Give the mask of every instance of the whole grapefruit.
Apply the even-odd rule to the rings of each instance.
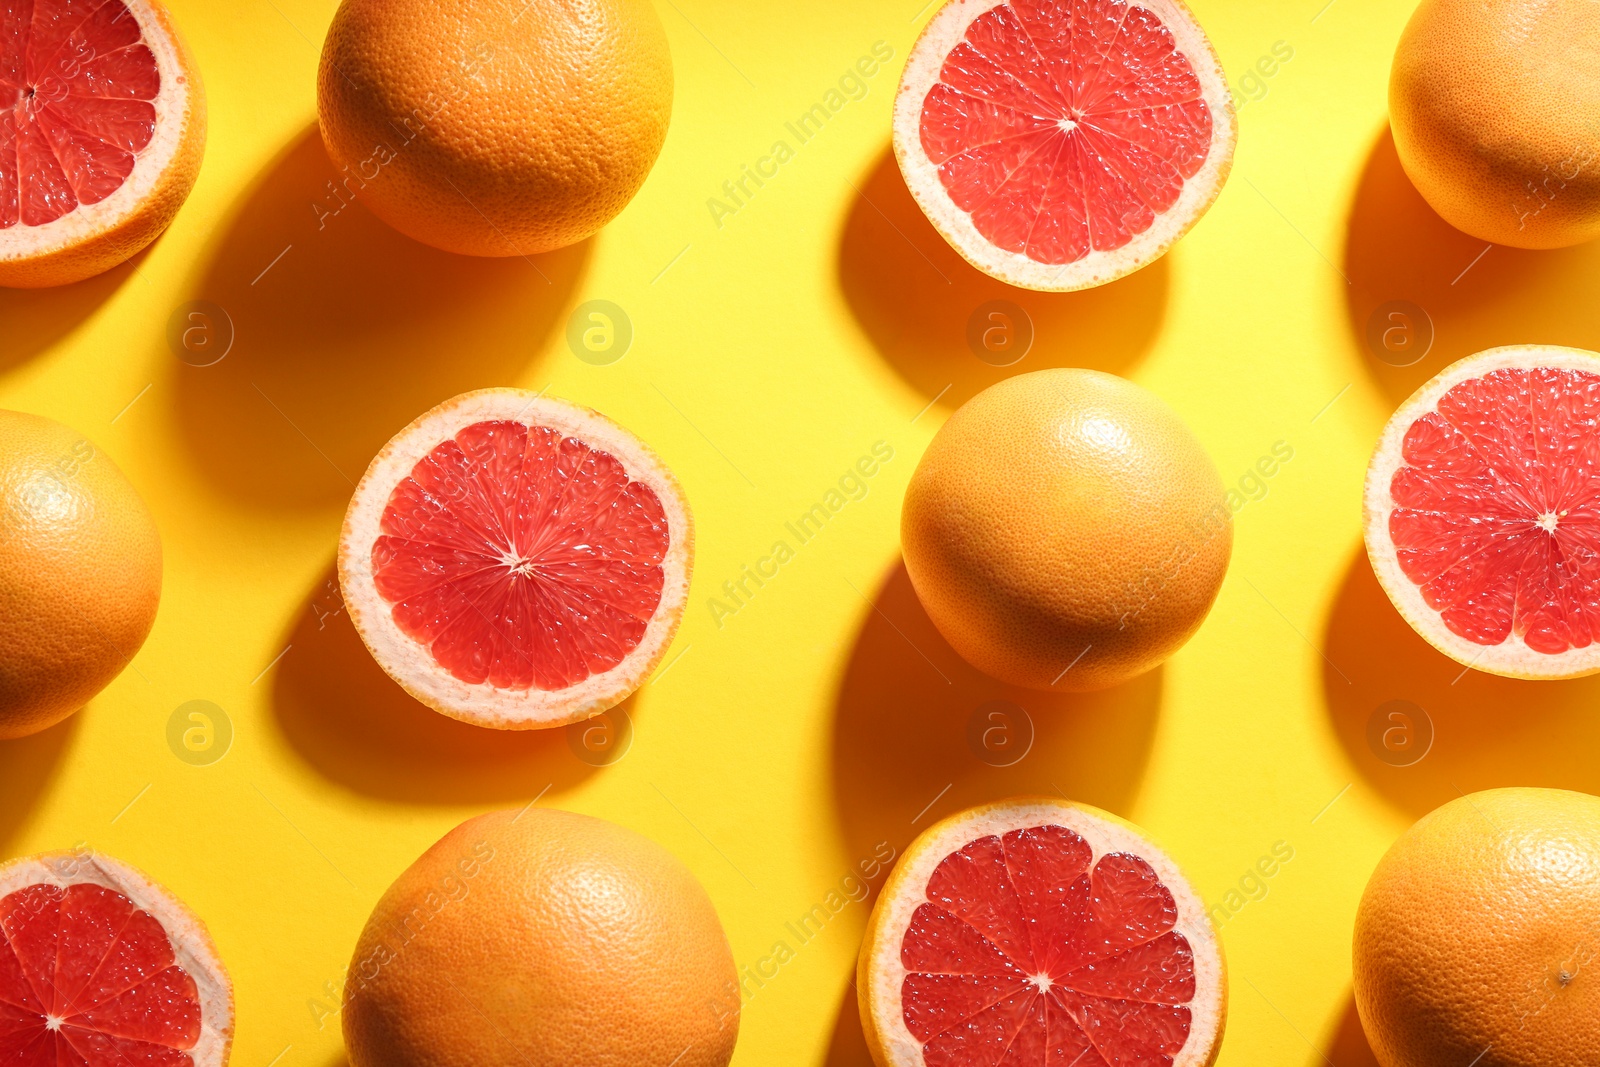
[[[1600,989],[1595,932],[1600,920],[1600,798],[1552,788],[1502,788],[1461,796],[1425,816],[1400,837],[1380,861],[1360,901],[1354,932],[1354,993],[1359,1014],[1372,1049],[1383,1067],[1553,1067],[1600,1062]]]
[[[1593,119],[1600,111],[1600,6],[1586,0],[1421,0],[1404,31],[1394,57],[1389,90],[1390,117],[1397,151],[1406,173],[1434,210],[1455,227],[1486,241],[1525,248],[1558,248],[1600,237],[1600,127]]]
[[[155,619],[161,590],[162,554],[158,531],[142,499],[110,457],[81,435],[51,419],[19,412],[0,410],[0,739],[20,737],[46,729],[73,713],[117,676],[143,643]]]
[[[1079,691],[1110,687],[1150,669],[1171,655],[1198,629],[1220,588],[1231,552],[1232,522],[1220,477],[1197,439],[1176,413],[1150,391],[1115,375],[1080,369],[1055,369],[1020,375],[984,390],[954,413],[931,442],[906,489],[900,535],[908,574],[929,617],[955,650],[980,670],[1014,685]]]
[[[731,952],[710,898],[691,872],[667,850],[640,835],[604,820],[562,811],[530,807],[475,816],[446,835],[403,873],[379,902],[361,936],[347,977],[343,1024],[351,1067],[568,1067],[579,1064],[625,1064],[637,1067],[726,1067],[737,1039],[740,996]]]
[[[318,110],[323,138],[342,185],[383,220],[415,239],[448,251],[481,256],[525,256],[569,245],[592,235],[620,212],[642,185],[664,142],[671,111],[674,78],[665,30],[648,0],[343,0],[324,43],[318,81]]]

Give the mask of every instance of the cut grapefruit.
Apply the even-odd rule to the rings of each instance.
[[[45,854],[0,865],[0,1062],[11,1067],[217,1067],[227,1064],[233,1033],[232,985],[203,925],[181,902],[140,873],[104,855],[86,850]]]
[[[142,250],[168,226],[191,190],[203,155],[206,126],[204,97],[189,54],[165,9],[153,0],[0,0],[0,286],[32,288],[70,283],[110,269]]]
[[[1225,183],[1236,139],[1236,120],[1225,75],[1210,41],[1181,0],[952,0],[935,14],[914,46],[900,83],[894,116],[894,148],[907,185],[936,228],[976,267],[1009,284],[1042,291],[1076,290],[1109,282],[1155,261],[1204,214]]]
[[[1366,478],[1364,530],[1367,549],[1377,577],[1402,617],[1436,648],[1467,666],[1490,673],[1523,678],[1568,678],[1600,671],[1600,432],[1600,355],[1547,345],[1496,348],[1456,362],[1412,395],[1389,421],[1375,449]]]
[[[673,475],[645,444],[602,415],[565,402],[514,388],[464,393],[421,416],[383,447],[356,489],[342,530],[338,563],[343,594],[354,625],[380,665],[415,698],[446,715],[498,729],[537,729],[579,721],[614,706],[634,691],[662,659],[681,620],[692,567],[693,529],[687,502]]]
[[[1132,825],[1093,807],[1047,798],[1019,798],[978,806],[934,825],[911,844],[886,883],[868,925],[859,965],[858,987],[864,1032],[878,1067],[1124,1067],[1203,1067],[1215,1061],[1226,1019],[1226,985],[1220,946],[1202,903],[1172,860]]]

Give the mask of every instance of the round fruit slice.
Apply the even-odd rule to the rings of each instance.
[[[1131,1064],[1200,1067],[1214,1062],[1225,1022],[1226,986],[1220,947],[1203,905],[1172,860],[1132,825],[1093,807],[1046,798],[1018,798],[975,807],[932,826],[909,847],[886,884],[871,916],[860,959],[858,987],[864,1032],[878,1067],[1118,1067]]]
[[[343,594],[354,624],[379,664],[414,697],[443,714],[499,729],[536,729],[582,720],[615,705],[635,690],[661,660],[681,620],[692,566],[693,534],[689,509],[675,478],[647,446],[597,412],[523,390],[495,389],[462,394],[423,415],[390,441],[373,461],[354,494],[343,526],[338,563]]]
[[[907,185],[936,228],[976,267],[1005,282],[1031,289],[1065,291],[1107,283],[1155,261],[1200,218],[1220,192],[1231,164],[1237,126],[1225,75],[1209,40],[1181,0],[951,0],[932,19],[913,48],[900,84],[894,117],[894,148]]]
[[[1540,346],[1495,348],[1454,363],[1410,397],[1388,422],[1372,457],[1365,484],[1364,536],[1375,574],[1403,618],[1432,645],[1464,665],[1490,673],[1523,678],[1568,678],[1600,671],[1600,460],[1600,355],[1580,350]]]
[[[193,187],[203,155],[206,126],[204,97],[189,54],[165,9],[153,0],[0,0],[0,286],[33,288],[71,283],[112,268],[144,248],[168,226]]]
[[[0,1063],[13,1067],[217,1067],[227,1064],[233,1033],[233,988],[203,924],[177,899],[134,869],[97,852],[77,851],[45,854],[0,865]]]

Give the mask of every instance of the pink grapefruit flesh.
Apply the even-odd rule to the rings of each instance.
[[[1000,1061],[1010,1055],[1017,1064],[1076,1063],[1094,1067],[1110,1061],[1168,1063],[1188,1038],[1195,985],[1192,949],[1175,929],[1176,908],[1171,894],[1139,856],[1113,853],[1094,861],[1086,840],[1063,826],[1041,825],[975,840],[942,861],[927,886],[928,903],[918,906],[902,943],[901,955],[908,972],[901,989],[906,1027],[921,1042],[928,1067]]]
[[[1209,1065],[1219,1042],[1225,1001],[1220,954],[1204,908],[1170,860],[1128,824],[1086,806],[1027,798],[980,806],[944,821],[913,843],[883,891],[869,926],[861,967],[863,1023],[880,1067],[1067,1067]]]
[[[449,401],[401,433],[374,462],[352,501],[340,552],[341,576],[356,625],[383,667],[418,698],[446,714],[500,728],[529,728],[575,721],[610,707],[637,687],[665,650],[683,609],[692,540],[688,511],[674,479],[641,442],[593,412],[517,390],[488,390]]]
[[[111,268],[146,247],[171,222],[191,189],[203,156],[206,122],[204,97],[190,57],[159,0],[0,0],[0,286],[37,287],[67,284]]]
[[[1230,162],[1235,134],[1232,107],[1214,52],[1188,10],[1175,0],[1008,0],[952,0],[932,19],[908,61],[895,114],[895,146],[908,185],[937,228],[975,265],[1008,282],[1039,289],[1074,289],[1108,281],[1152,261],[1197,220],[1219,191]]]
[[[1600,386],[1600,357],[1573,349],[1523,347],[1492,350],[1456,363],[1406,402],[1390,422],[1374,456],[1367,484],[1367,543],[1380,580],[1408,621],[1441,650],[1478,669],[1517,676],[1563,677],[1600,670]]]
[[[128,869],[94,854],[56,854],[0,867],[0,1040],[0,1062],[10,1067],[202,1067],[225,1063],[231,1028],[231,994],[201,930],[170,897]],[[139,905],[116,886],[143,897],[174,926]],[[190,942],[180,949],[173,936]]]
[[[140,26],[121,0],[0,0],[0,105],[7,109],[0,113],[0,228],[46,225],[84,204],[98,204],[122,185],[134,169],[135,157],[153,138],[161,79],[155,56],[143,41]]]
[[[631,479],[617,458],[546,427],[500,421],[473,423],[433,449],[394,490],[383,513],[383,534],[373,547],[373,570],[378,588],[403,631],[428,647],[434,659],[460,680],[511,689],[559,690],[616,666],[637,647],[661,600],[669,532],[661,502],[649,485]]]

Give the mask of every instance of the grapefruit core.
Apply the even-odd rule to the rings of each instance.
[[[0,866],[0,1063],[13,1067],[218,1067],[227,1062],[233,1032],[232,986],[202,924],[175,898],[130,867],[93,852],[50,853]]]
[[[193,185],[203,151],[205,124],[204,101],[188,55],[165,10],[151,0],[0,0],[0,286],[31,287],[65,284],[110,269],[145,247],[168,225]]]
[[[957,251],[987,274],[1025,288],[1063,292],[1098,285],[1135,271],[1160,257],[1210,206],[1226,180],[1236,139],[1236,121],[1225,76],[1210,41],[1181,0],[951,0],[933,17],[914,46],[900,83],[894,117],[894,148],[907,185],[928,217]]]
[[[979,1067],[1031,1065],[1205,1067],[1216,1058],[1225,1019],[1226,990],[1221,952],[1203,905],[1170,858],[1129,824],[1095,808],[1047,798],[1020,798],[978,806],[931,827],[906,851],[875,906],[862,950],[858,982],[864,1031],[878,1067]]]
[[[1453,364],[1410,397],[1388,422],[1372,457],[1365,486],[1365,540],[1375,573],[1402,617],[1436,648],[1465,665],[1486,672],[1520,678],[1568,678],[1600,671],[1600,399],[1600,355],[1547,345],[1494,348]]]
[[[443,714],[499,729],[535,729],[575,722],[610,708],[636,690],[665,654],[682,616],[692,565],[692,523],[686,501],[672,474],[642,442],[598,413],[528,391],[493,388],[456,397],[420,417],[385,446],[360,482],[347,512],[339,550],[340,583],[353,623],[378,662],[411,695]]]

